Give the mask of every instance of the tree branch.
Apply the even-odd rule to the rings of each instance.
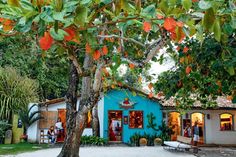
[[[143,60],[139,61],[136,61],[130,58],[124,58],[123,56],[122,60],[133,64],[138,67],[142,67],[147,63],[158,53],[160,49],[164,47],[165,43],[165,38],[163,39],[164,38],[160,38],[154,42],[150,45],[148,47],[146,51],[147,53],[146,52],[146,56]]]
[[[113,38],[111,37],[122,39],[128,41],[130,41],[139,45],[143,47],[144,47],[146,46],[142,43],[132,38],[128,38],[113,34],[111,35],[98,35],[98,37],[103,38]]]
[[[78,75],[82,75],[83,72],[81,67],[79,63],[75,54],[73,53],[75,52],[69,52],[69,59],[72,61],[76,68]]]

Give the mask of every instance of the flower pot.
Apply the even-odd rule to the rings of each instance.
[[[24,134],[23,135],[22,134],[20,138],[22,142],[22,140],[25,142],[27,142],[28,138],[28,135]]]

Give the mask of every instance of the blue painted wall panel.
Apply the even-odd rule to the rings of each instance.
[[[147,115],[151,113],[153,113],[155,117],[156,117],[155,122],[157,125],[161,125],[162,120],[162,116],[161,107],[159,103],[151,100],[138,94],[137,95],[133,95],[129,90],[123,90],[114,90],[110,91],[105,95],[104,100],[104,137],[108,139],[108,111],[117,110],[121,110],[124,118],[124,116],[129,116],[129,111],[138,110],[144,111],[143,112],[143,120],[144,120],[143,124],[143,128],[141,129],[138,128],[136,129],[129,128],[129,124],[124,125],[122,121],[123,127],[122,140],[124,143],[128,143],[130,139],[130,138],[134,133],[138,132],[142,134],[145,132],[152,135],[156,133],[158,133],[151,128],[147,128],[148,122]],[[136,103],[133,109],[127,109],[120,108],[120,104],[118,104],[128,97],[130,99],[129,100]]]

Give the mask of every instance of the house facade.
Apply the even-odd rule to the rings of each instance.
[[[199,103],[194,104],[192,109],[185,112],[185,113],[181,114],[176,110],[175,103],[170,100],[163,103],[163,118],[169,127],[173,128],[174,133],[171,137],[172,140],[176,140],[178,134],[184,136],[184,131],[187,125],[193,126],[196,121],[199,127],[199,133],[200,137],[199,144],[209,144],[232,145],[236,145],[236,104],[233,104],[228,100],[223,97],[218,97],[217,102],[217,107],[210,109],[203,109]]]
[[[148,123],[147,115],[152,113],[156,117],[155,122],[157,125],[161,125],[162,119],[162,115],[161,106],[157,100],[158,99],[149,99],[145,93],[140,92],[129,89],[121,89],[119,90],[112,90],[108,91],[98,103],[98,114],[100,125],[100,137],[106,138],[111,142],[119,142],[128,143],[132,135],[136,133],[144,134],[144,133],[152,135],[159,133],[152,129],[147,127]],[[40,134],[42,130],[46,134],[49,127],[55,125],[55,124],[59,116],[65,128],[66,120],[66,104],[64,99],[55,99],[48,102],[38,108],[34,108],[34,110],[40,110],[41,115],[45,118],[31,126],[28,130],[28,137],[30,141],[35,142],[40,140]],[[84,131],[83,135],[92,135],[91,120],[91,113],[88,113],[88,119],[87,126]],[[77,106],[79,106],[79,97],[78,99]]]
[[[233,104],[228,100],[222,97],[217,98],[217,104],[216,108],[206,109],[201,108],[201,104],[197,103],[194,104],[192,109],[184,112],[186,113],[181,113],[177,111],[173,100],[164,101],[160,104],[160,99],[152,98],[154,99],[149,99],[147,94],[133,89],[122,89],[120,90],[109,90],[98,103],[98,114],[100,125],[100,137],[106,138],[111,142],[119,142],[128,143],[132,135],[136,133],[144,134],[144,133],[152,135],[158,133],[152,129],[147,127],[148,123],[147,115],[152,114],[156,117],[155,122],[158,126],[164,120],[168,126],[172,128],[175,134],[171,135],[171,140],[176,140],[178,135],[184,136],[184,131],[187,126],[192,126],[196,122],[198,122],[200,139],[198,143],[203,144],[236,145],[236,104]],[[59,116],[65,128],[66,120],[66,104],[64,99],[56,99],[48,101],[39,107],[32,108],[35,110],[40,110],[44,119],[39,121],[31,126],[28,130],[29,141],[36,142],[34,141],[39,141],[41,130],[46,134],[49,127],[55,124]],[[91,120],[91,114],[89,112],[87,126],[82,135],[92,135]],[[78,99],[77,106],[79,106],[79,97]]]

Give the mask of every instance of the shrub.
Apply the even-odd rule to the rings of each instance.
[[[81,145],[94,145],[101,146],[106,145],[108,141],[106,140],[108,139],[98,137],[96,136],[85,136],[87,135],[81,137]]]
[[[0,145],[2,143],[5,136],[5,133],[8,128],[9,130],[9,128],[11,125],[6,122],[8,121],[0,121]]]
[[[128,143],[132,146],[140,146],[140,140],[141,138],[145,138],[147,141],[147,146],[154,146],[154,139],[158,137],[160,137],[156,134],[151,135],[146,133],[142,134],[138,133],[136,133],[130,137],[130,143]]]

